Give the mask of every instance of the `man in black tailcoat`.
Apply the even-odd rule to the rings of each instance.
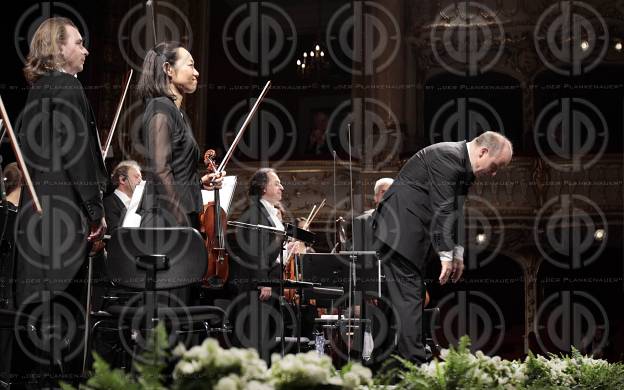
[[[439,280],[444,285],[450,278],[457,283],[463,272],[463,248],[459,231],[462,227],[463,204],[469,188],[476,176],[494,176],[499,168],[505,167],[511,160],[513,152],[511,142],[500,134],[488,131],[469,142],[445,142],[432,145],[419,151],[403,166],[393,184],[385,194],[373,216],[373,229],[378,242],[378,250],[382,258],[388,297],[398,316],[397,333],[397,352],[404,358],[416,363],[423,363],[426,358],[422,337],[423,287],[423,275],[427,259],[432,248],[440,259],[442,268]]]
[[[23,313],[32,315],[43,322],[35,324],[51,334],[50,345],[40,346],[44,353],[42,358],[62,367],[65,373],[76,373],[69,366],[69,360],[79,361],[77,352],[82,333],[78,331],[84,319],[87,259],[92,243],[102,237],[106,229],[102,199],[102,194],[106,181],[106,173],[93,112],[80,82],[75,76],[82,70],[88,52],[81,35],[70,19],[55,17],[44,21],[34,33],[24,74],[31,86],[18,128],[18,139],[37,194],[43,210],[42,216],[35,212],[29,191],[23,191],[16,223],[16,306]]]

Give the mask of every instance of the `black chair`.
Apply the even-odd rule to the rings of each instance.
[[[207,268],[207,252],[201,235],[193,228],[121,228],[114,230],[107,246],[108,255],[105,261],[105,271],[109,279],[117,287],[127,289],[134,294],[125,302],[114,302],[103,310],[91,313],[93,324],[87,347],[90,356],[93,336],[101,325],[116,321],[117,325],[110,328],[120,332],[131,331],[134,339],[140,331],[150,331],[159,322],[164,322],[169,329],[179,326],[175,331],[176,337],[181,334],[203,332],[208,336],[229,331],[224,309],[214,306],[187,306],[187,302],[177,297],[180,293],[200,284]]]

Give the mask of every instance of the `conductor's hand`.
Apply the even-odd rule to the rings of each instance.
[[[102,217],[100,221],[97,223],[92,223],[90,226],[90,233],[87,239],[90,242],[97,241],[95,240],[100,240],[104,235],[106,231],[107,227],[106,222],[104,217]]]
[[[271,296],[272,292],[272,288],[270,287],[261,287],[260,292],[259,299],[262,301],[267,301]]]
[[[201,179],[202,185],[205,190],[221,189],[222,187],[223,178],[226,176],[226,172],[224,171],[218,173],[212,173],[204,175]]]
[[[463,273],[464,267],[463,259],[455,258],[451,261],[441,261],[442,269],[439,278],[440,284],[444,285],[450,278],[453,283],[456,283],[461,277]]]

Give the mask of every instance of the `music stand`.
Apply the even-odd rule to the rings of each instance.
[[[343,295],[346,287],[348,286],[348,269],[338,255],[334,254],[324,254],[312,253],[301,255],[301,271],[303,278],[306,282],[319,283],[324,289],[331,289],[342,292],[341,296],[336,296],[330,293],[323,294],[312,289],[305,289],[304,292],[307,297],[314,297],[317,301],[317,305],[323,307],[333,307],[333,301]]]
[[[312,245],[315,241],[315,234],[311,232],[301,229],[291,224],[284,224],[284,231],[272,226],[251,224],[235,221],[228,221],[227,224],[239,228],[258,231],[278,236],[281,240],[281,249],[279,252],[280,268],[278,284],[279,284],[279,303],[280,315],[282,319],[281,324],[281,334],[280,338],[281,356],[285,355],[284,318],[283,305],[285,304],[284,293],[284,275],[283,277],[284,264],[283,253],[285,249],[286,238],[291,237]],[[276,281],[267,280],[269,281],[259,281],[258,286],[271,286],[276,284]],[[301,321],[301,312],[299,305],[297,315],[299,324]],[[264,259],[264,248],[260,245],[260,257]],[[299,288],[305,287],[305,283],[296,285]],[[299,283],[295,281],[290,281],[291,283]],[[299,336],[301,330],[298,330]]]
[[[302,265],[303,280],[320,283],[325,287],[342,288],[348,295],[349,318],[353,317],[353,309],[355,300],[360,301],[360,315],[362,319],[366,318],[366,301],[365,297],[367,294],[381,296],[381,282],[380,261],[375,251],[352,251],[335,254],[303,254]],[[327,308],[328,302],[321,299],[320,304]],[[329,305],[333,308],[333,299],[330,299]],[[306,292],[317,296],[313,291]],[[361,337],[362,344],[365,337]],[[375,294],[370,294],[373,290]],[[363,351],[363,346],[360,350]]]

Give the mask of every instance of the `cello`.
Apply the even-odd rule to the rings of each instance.
[[[300,241],[294,241],[291,248],[288,252],[286,264],[284,268],[283,275],[284,280],[299,281],[300,277],[300,273],[298,267],[297,256],[306,252],[305,245]],[[309,230],[310,225],[317,215],[320,210],[325,204],[325,198],[323,200],[318,208],[314,205],[310,213],[300,228],[304,230]],[[284,296],[286,300],[294,304],[298,303],[299,296],[296,289],[289,289],[284,289]]]
[[[208,268],[203,280],[203,288],[222,288],[229,275],[229,257],[225,249],[225,241],[224,228],[227,223],[227,215],[220,205],[220,198],[219,189],[214,188],[214,200],[206,204],[200,218],[202,231],[206,234],[205,244],[208,251]],[[204,155],[204,160],[208,173],[217,173],[217,168],[215,162],[216,152],[209,148]]]

